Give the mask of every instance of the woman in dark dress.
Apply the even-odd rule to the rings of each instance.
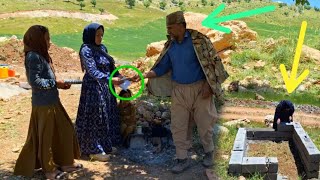
[[[109,158],[108,153],[112,152],[113,147],[119,143],[121,139],[120,130],[119,112],[118,111],[116,98],[111,93],[108,83],[111,74],[115,67],[114,59],[109,55],[106,47],[101,43],[104,32],[104,27],[101,25],[96,23],[92,23],[85,27],[83,34],[83,43],[79,51],[82,67],[85,72],[82,85],[81,94],[78,111],[76,122],[76,130],[80,145],[81,153],[88,156],[92,159],[100,161],[107,161]],[[112,79],[112,85],[119,85],[124,82],[121,80],[122,76],[117,72]]]

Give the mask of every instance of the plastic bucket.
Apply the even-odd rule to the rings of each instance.
[[[15,77],[15,70],[11,69],[8,69],[8,76],[11,77]]]
[[[1,79],[6,78],[9,76],[8,73],[8,66],[6,65],[0,65],[0,77]]]

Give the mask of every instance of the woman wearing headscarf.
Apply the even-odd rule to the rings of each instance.
[[[288,100],[282,100],[277,106],[275,112],[273,124],[273,129],[277,130],[277,128],[278,124],[283,123],[288,123],[293,121],[293,117],[294,111],[295,111],[294,106],[292,102]]]
[[[79,146],[71,120],[60,102],[58,89],[69,89],[70,85],[56,79],[51,57],[48,52],[50,45],[50,36],[47,28],[40,25],[34,25],[29,28],[25,34],[23,39],[25,56],[25,66],[27,79],[32,88],[32,109],[27,139],[23,148],[15,165],[14,174],[32,177],[34,169],[42,168],[47,179],[61,179],[67,174],[62,171],[69,172],[82,168],[82,164],[76,164],[73,160],[80,157]]]
[[[85,27],[83,34],[83,43],[80,49],[79,55],[81,60],[82,70],[85,71],[82,84],[81,94],[76,122],[76,130],[79,141],[81,152],[82,154],[90,157],[91,159],[101,161],[107,161],[109,157],[108,153],[111,153],[114,146],[120,142],[120,128],[119,115],[116,98],[111,93],[110,89],[115,87],[109,87],[108,82],[111,74],[115,68],[115,63],[113,58],[109,55],[106,47],[102,44],[102,40],[104,33],[104,27],[101,25],[96,23],[92,23]],[[119,85],[124,82],[121,80],[122,76],[117,71],[112,79],[112,85]]]

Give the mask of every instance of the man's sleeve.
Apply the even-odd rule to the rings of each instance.
[[[161,60],[156,66],[153,70],[156,74],[157,76],[161,76],[168,72],[172,67],[172,66],[169,55],[167,54],[169,53],[166,53]]]

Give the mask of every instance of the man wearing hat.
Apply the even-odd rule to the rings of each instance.
[[[186,29],[186,22],[182,11],[178,11],[167,15],[166,20],[168,39],[160,55],[156,62],[149,72],[143,74],[144,78],[150,78],[147,85],[150,93],[156,96],[171,96],[172,101],[171,108],[171,129],[176,151],[177,162],[172,169],[172,173],[180,173],[189,167],[191,163],[187,155],[188,151],[191,147],[192,128],[195,123],[205,152],[203,161],[203,165],[208,167],[213,165],[213,152],[214,148],[213,139],[213,127],[218,118],[216,108],[213,99],[220,100],[223,94],[221,87],[221,83],[223,83],[228,76],[209,38],[195,30]],[[133,78],[134,81],[140,80],[138,75]]]

